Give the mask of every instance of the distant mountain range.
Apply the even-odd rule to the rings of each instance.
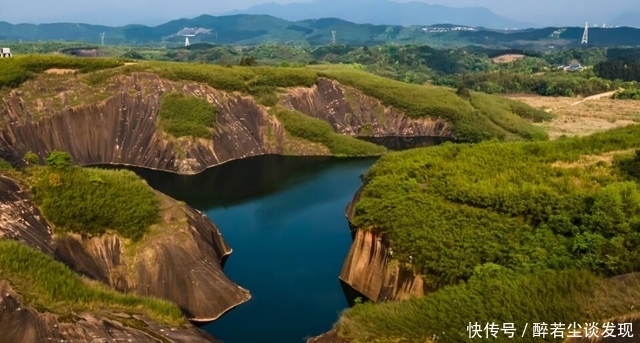
[[[618,17],[611,21],[611,26],[621,26],[636,27],[640,27],[640,13],[629,12],[622,15]]]
[[[136,45],[145,44],[174,46],[184,45],[185,35],[196,35],[188,39],[193,43],[204,42],[215,44],[255,45],[266,44],[319,45],[331,44],[333,40],[332,30],[336,32],[336,44],[371,45],[392,43],[401,44],[424,44],[436,47],[450,47],[476,45],[497,48],[510,48],[523,49],[571,46],[579,46],[583,28],[573,27],[560,29],[550,28],[505,31],[446,24],[431,26],[413,26],[358,24],[340,19],[330,18],[290,21],[266,15],[240,15],[218,16],[203,15],[195,18],[174,20],[157,26],[131,25],[116,27],[75,23],[27,24],[12,24],[0,21],[0,41],[70,41],[100,44],[100,33],[105,32],[105,45]],[[593,46],[640,46],[640,29],[622,27],[618,28],[594,28],[589,30],[589,43]]]
[[[225,13],[222,15],[245,14],[263,14],[294,21],[324,18],[337,18],[360,24],[391,25],[429,25],[445,23],[475,27],[484,27],[497,29],[514,28],[522,29],[536,27],[533,23],[515,21],[498,15],[483,7],[468,7],[456,8],[439,5],[433,5],[422,2],[407,2],[401,3],[388,0],[318,0],[313,2],[280,4],[276,3],[267,3],[254,6],[244,10],[237,10]]]

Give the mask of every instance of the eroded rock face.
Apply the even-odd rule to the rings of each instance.
[[[335,81],[324,78],[320,78],[316,85],[311,88],[298,87],[290,90],[288,94],[284,97],[283,104],[290,108],[331,123],[336,132],[356,136],[423,136],[454,137],[453,132],[447,122],[441,119],[411,119],[395,108],[385,106],[377,99],[367,96],[352,88],[344,86]]]
[[[100,103],[75,107],[58,112],[53,111],[37,121],[31,120],[34,116],[21,97],[20,92],[14,91],[4,100],[5,105],[0,115],[8,124],[0,133],[0,157],[12,163],[19,163],[24,153],[30,150],[43,157],[53,150],[67,151],[71,154],[74,163],[82,165],[103,164],[119,164],[187,174],[195,174],[205,169],[231,160],[266,154],[283,154],[286,148],[290,154],[309,155],[329,155],[327,148],[292,146],[282,125],[249,97],[217,91],[205,85],[193,83],[179,84],[164,80],[154,74],[136,73],[131,76],[122,76],[110,91],[115,95]],[[212,140],[170,138],[157,130],[157,115],[162,94],[169,91],[179,91],[206,99],[218,108],[216,130],[212,135]]]
[[[31,200],[29,192],[23,190],[18,182],[10,178],[0,175],[0,238],[5,238],[20,241],[33,248],[40,250],[49,255],[54,256],[55,244],[52,234],[52,229],[43,217],[40,211]]]
[[[352,227],[354,240],[343,265],[340,275],[340,280],[358,293],[373,301],[401,300],[416,296],[424,296],[426,291],[423,277],[414,273],[411,269],[405,268],[398,263],[391,263],[391,253],[386,235],[382,232]],[[362,192],[362,187],[356,194],[346,210],[346,214],[350,224],[355,206]]]
[[[202,343],[211,342],[220,343],[217,339],[190,325],[183,328],[173,328],[157,324],[147,318],[139,316],[133,317],[126,315],[108,315],[89,313],[81,313],[61,321],[57,315],[46,312],[40,312],[25,305],[21,298],[6,280],[0,280],[0,336],[3,342],[20,343],[48,342],[91,343],[123,342],[152,343],[168,342],[175,343]],[[131,321],[140,324],[135,327],[130,327]],[[130,325],[123,325],[123,320],[127,321]]]
[[[72,234],[55,236],[26,191],[16,181],[0,175],[0,236],[20,241],[31,247],[39,249],[65,263],[78,272],[105,283],[120,291],[167,299],[177,304],[192,321],[213,321],[227,311],[249,300],[249,292],[229,280],[223,272],[222,265],[231,251],[218,230],[205,215],[158,192],[157,196],[161,198],[163,217],[139,243],[131,244],[114,234],[106,234],[99,237],[87,238]]]

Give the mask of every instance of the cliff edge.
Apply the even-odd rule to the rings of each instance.
[[[249,292],[229,280],[221,269],[224,261],[231,251],[218,230],[205,215],[165,195],[155,192],[161,203],[161,218],[140,241],[133,243],[115,234],[108,233],[97,237],[87,238],[77,234],[54,235],[52,228],[32,200],[29,192],[16,180],[0,175],[0,237],[19,241],[30,247],[37,249],[65,263],[77,272],[103,282],[120,291],[169,300],[178,305],[191,321],[213,321],[232,308],[249,300]]]

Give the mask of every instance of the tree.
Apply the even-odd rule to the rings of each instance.
[[[253,57],[242,57],[239,63],[240,66],[253,66],[257,64],[255,58]]]

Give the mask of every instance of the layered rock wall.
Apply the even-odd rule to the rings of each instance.
[[[52,313],[38,311],[24,303],[22,297],[16,293],[8,281],[0,279],[0,335],[2,342],[23,343],[57,342],[80,343],[130,342],[143,343],[221,343],[217,339],[189,325],[183,328],[175,328],[159,325],[143,317],[133,317],[122,314],[118,316],[89,313],[80,313],[70,318],[63,319]],[[132,322],[137,323],[136,327],[131,326]]]
[[[353,242],[344,263],[339,277],[342,282],[360,294],[373,301],[400,300],[415,296],[423,296],[426,292],[423,276],[414,273],[410,268],[406,268],[396,261],[392,261],[392,252],[386,234],[377,230],[368,230],[364,228],[356,228],[351,224],[356,204],[363,192],[361,188],[346,209],[346,215],[352,229]]]
[[[111,91],[115,94],[99,103],[74,107],[44,117],[36,121],[28,120],[34,117],[18,91],[4,99],[5,105],[0,115],[8,124],[0,133],[0,157],[14,163],[19,162],[25,152],[31,150],[43,157],[53,150],[67,151],[71,154],[74,162],[81,165],[104,164],[120,164],[188,174],[198,173],[207,168],[235,159],[258,155],[283,153],[285,139],[283,126],[271,117],[249,97],[219,92],[207,86],[195,83],[180,85],[164,80],[153,74],[139,73],[120,79]],[[205,98],[218,108],[216,130],[212,135],[212,140],[192,139],[171,139],[157,130],[157,116],[162,94],[170,91],[177,91]]]
[[[354,136],[373,136],[377,137],[390,136],[417,136],[454,137],[452,129],[447,122],[441,119],[411,119],[403,113],[395,108],[385,106],[377,99],[367,96],[356,90],[342,85],[336,81],[324,78],[320,78],[316,85],[310,88],[299,87],[290,90],[288,94],[284,96],[282,103],[287,107],[329,122],[337,132]]]
[[[105,283],[120,291],[170,300],[178,305],[192,321],[213,321],[227,311],[249,300],[249,292],[228,279],[222,269],[222,264],[231,251],[215,225],[203,214],[158,192],[157,196],[162,199],[164,216],[148,236],[133,244],[114,234],[105,234],[99,237],[85,238],[76,234],[53,235],[51,228],[31,199],[28,192],[23,189],[17,181],[0,175],[0,236],[20,241],[31,247],[39,249],[65,263],[78,272]]]

